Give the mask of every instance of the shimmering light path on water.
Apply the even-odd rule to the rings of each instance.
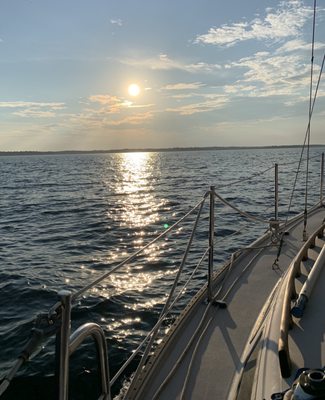
[[[300,149],[253,149],[255,150],[193,151],[152,153],[16,156],[0,157],[1,183],[0,212],[1,263],[0,278],[0,320],[1,378],[5,374],[29,337],[33,319],[37,313],[47,311],[57,300],[57,291],[65,287],[76,291],[116,265],[173,224],[201,199],[211,184],[226,199],[245,211],[267,219],[274,216],[274,170],[250,180],[244,179],[271,166],[276,162],[281,164],[298,160]],[[73,312],[75,326],[87,321],[99,322],[107,334],[111,374],[113,375],[157,319],[172,283],[192,225],[187,222],[173,234],[149,248],[139,258],[83,296]],[[264,231],[267,227],[248,223],[229,208],[217,203],[216,210],[216,240],[221,242],[216,246],[215,257],[216,265],[220,265],[239,245],[245,246]],[[45,378],[53,374],[53,347],[51,341],[40,349],[39,355],[20,372],[21,379],[31,380],[33,376]],[[185,273],[187,278],[195,262],[207,245],[208,217],[205,211],[194,242]],[[287,201],[297,164],[280,167],[280,218],[285,216]],[[94,368],[92,351],[86,346],[83,352],[76,355],[72,365],[73,374],[81,376]],[[311,159],[310,171],[311,187],[316,186],[316,194],[308,198],[312,203],[318,199],[320,157]],[[203,267],[186,294],[203,283],[207,272]],[[304,176],[298,179],[297,198],[303,199]],[[320,155],[324,148],[312,148],[311,156]],[[303,210],[295,199],[292,213]],[[83,398],[76,388],[72,398]],[[243,233],[223,238],[233,234],[241,228]],[[239,181],[236,185],[228,186],[232,181]]]

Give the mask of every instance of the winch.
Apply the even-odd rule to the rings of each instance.
[[[291,388],[286,391],[282,393],[276,393],[271,396],[271,400],[321,400],[321,399],[325,400],[325,369],[306,369],[299,373]]]

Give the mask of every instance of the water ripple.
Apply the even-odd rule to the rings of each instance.
[[[255,149],[257,150],[200,151],[183,152],[1,157],[0,162],[2,186],[0,202],[1,217],[0,222],[0,319],[1,371],[4,375],[28,338],[35,313],[46,311],[57,301],[57,292],[62,288],[77,290],[113,267],[174,223],[202,198],[211,185],[220,186],[220,194],[240,208],[257,216],[271,218],[273,213],[273,171],[249,182],[246,178],[273,164],[295,160],[299,154],[299,149]],[[90,320],[101,324],[107,336],[112,372],[116,371],[139,341],[150,330],[157,318],[168,293],[185,249],[192,222],[187,222],[174,233],[145,251],[137,260],[126,266],[124,270],[108,278],[97,288],[84,295],[73,310],[74,326]],[[238,245],[250,242],[263,232],[266,227],[252,226],[228,207],[216,203],[216,239],[226,238],[219,246],[214,261],[220,265]],[[39,357],[20,373],[20,384],[27,376],[38,376],[38,382],[46,382],[53,369],[53,347],[49,341],[40,351]],[[181,284],[187,279],[208,244],[208,211],[204,210]],[[280,165],[280,212],[285,216],[294,168],[286,172]],[[74,363],[75,376],[84,376],[86,370],[92,371],[92,367],[85,367],[82,354],[77,354]],[[204,266],[185,293],[190,294],[205,280],[206,270]],[[310,165],[312,182],[318,187],[318,162]],[[313,148],[311,155],[321,154],[322,148]],[[175,317],[170,314],[166,329]],[[303,190],[297,190],[295,195],[303,197]],[[300,211],[295,204],[290,214]],[[85,355],[92,351],[85,345]],[[235,232],[243,228],[244,235]],[[231,182],[240,180],[233,186],[229,186]],[[35,382],[30,378],[29,383],[33,386]],[[313,202],[316,198],[311,196],[309,201]],[[181,304],[187,304],[186,296]],[[95,379],[90,372],[91,382]],[[303,176],[297,182],[303,182]]]

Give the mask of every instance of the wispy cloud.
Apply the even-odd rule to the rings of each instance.
[[[141,111],[142,108],[146,109],[151,108],[154,104],[135,104],[130,101],[124,99],[117,96],[113,96],[108,94],[99,94],[95,95],[91,95],[86,102],[82,102],[85,106],[81,112],[77,114],[71,114],[69,117],[70,123],[76,126],[82,126],[91,129],[98,129],[100,130],[111,127],[126,127],[141,124],[152,119],[154,115],[152,111]]]
[[[284,53],[298,51],[304,50],[305,51],[311,51],[311,44],[306,42],[301,39],[294,39],[288,41],[277,49],[275,53]],[[316,50],[320,50],[325,48],[325,44],[319,42],[315,42],[317,43],[314,43],[314,49]]]
[[[13,112],[13,115],[19,116],[25,118],[31,118],[29,117],[36,118],[51,118],[56,116],[56,113],[52,111],[45,111],[33,109],[24,109],[26,110],[22,110]]]
[[[213,110],[222,108],[229,102],[229,98],[225,96],[215,96],[215,98],[213,98],[200,102],[189,104],[171,108],[169,108],[165,111],[177,113],[181,115],[190,115],[198,113],[213,111]]]
[[[194,82],[192,83],[182,83],[170,84],[163,87],[161,88],[164,90],[193,90],[198,89],[205,86],[206,85],[200,82]]]
[[[152,120],[154,114],[151,112],[146,112],[142,113],[138,113],[116,120],[105,121],[108,126],[135,125],[137,125],[145,123],[144,122]]]
[[[308,19],[312,14],[311,8],[305,6],[301,0],[289,0],[280,3],[278,9],[273,9],[267,8],[265,18],[256,18],[248,22],[243,20],[232,24],[215,27],[209,29],[208,33],[197,36],[194,42],[199,43],[210,44],[229,47],[234,45],[239,42],[253,39],[260,40],[278,40],[290,37],[296,37],[300,35],[302,28]]]
[[[133,112],[129,115],[121,114],[116,114],[114,115],[106,113],[102,110],[99,111],[87,109],[82,112],[78,114],[74,114],[70,115],[69,121],[69,125],[78,127],[82,127],[84,129],[99,129],[101,130],[106,128],[113,127],[121,126],[125,127],[142,124],[152,119],[154,115],[151,111],[141,112]]]
[[[7,101],[9,102],[0,102],[0,108],[26,108],[24,107],[33,108],[40,108],[47,107],[56,110],[65,108],[65,103],[53,102],[36,102],[16,101],[11,101],[13,102]]]
[[[309,85],[310,66],[306,63],[306,59],[300,55],[295,53],[279,54],[281,53],[272,54],[268,52],[258,52],[252,56],[243,58],[228,65],[228,68],[245,69],[240,78],[235,83],[224,86],[224,92],[232,96],[258,97],[279,96],[286,96],[285,104],[288,105],[300,101],[303,95],[306,91]],[[320,68],[315,64],[315,73]]]
[[[65,104],[57,102],[35,102],[17,101],[12,102],[0,102],[0,108],[6,108],[13,109],[12,114],[20,117],[27,118],[51,118],[56,116],[56,111],[61,110],[65,108]]]
[[[88,98],[90,102],[99,104],[99,105],[104,108],[100,109],[106,113],[119,113],[121,109],[128,107],[132,104],[130,101],[127,101],[123,99],[121,99],[116,96],[97,94],[99,95],[93,95]]]
[[[91,109],[88,110],[95,113],[114,114],[119,114],[122,110],[138,108],[149,108],[153,106],[153,104],[136,104],[128,100],[121,98],[117,96],[113,96],[106,94],[100,94],[96,95],[92,95],[87,99],[92,103],[94,103],[100,106],[100,108],[95,110]]]
[[[123,24],[123,23],[121,19],[110,19],[110,23],[114,25],[122,26]]]
[[[170,97],[174,99],[183,99],[192,98],[196,96],[197,96],[197,94],[193,92],[188,93],[184,92],[182,93],[172,94]]]
[[[241,94],[246,96],[246,95],[251,93],[255,93],[257,86],[252,85],[236,84],[234,85],[225,85],[224,88],[225,93],[230,94],[236,94],[241,93]]]
[[[181,61],[172,59],[165,54],[159,54],[158,56],[143,58],[132,58],[124,59],[120,60],[121,63],[135,67],[149,68],[153,70],[180,70],[192,73],[202,72],[209,73],[213,72],[222,68],[219,64],[211,64],[202,62],[192,63],[187,64]]]
[[[308,71],[309,66],[305,64],[305,60],[300,56],[296,54],[286,55],[272,55],[267,52],[258,52],[253,56],[240,59],[239,61],[232,64],[234,66],[249,69],[243,74],[245,82],[262,82],[269,85],[273,85],[276,83],[295,82]]]

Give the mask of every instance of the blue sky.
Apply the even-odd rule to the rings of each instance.
[[[12,0],[1,4],[0,25],[0,150],[83,150],[154,147],[166,147],[301,144],[304,138],[308,115],[313,2],[300,0],[270,1],[160,0],[68,0]],[[324,1],[318,1],[315,53],[315,81],[317,79],[324,52],[325,14]],[[324,126],[325,85],[321,83],[312,126],[312,143],[325,143]],[[138,96],[129,96],[128,86],[135,82],[141,90]]]

